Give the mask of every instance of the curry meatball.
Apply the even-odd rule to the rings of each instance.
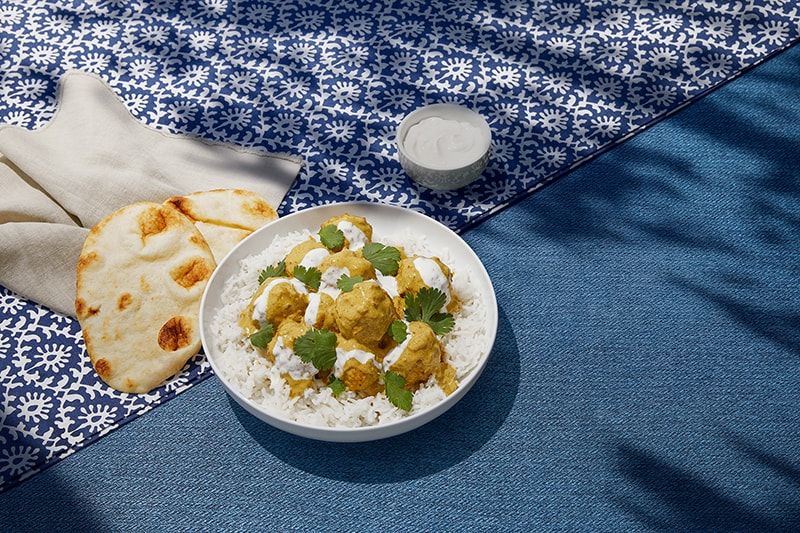
[[[435,288],[444,293],[446,298],[446,306],[450,307],[451,301],[451,271],[442,261],[435,257],[430,258],[415,255],[403,259],[398,263],[397,283],[398,293],[402,296],[409,292],[415,293],[424,287]]]
[[[447,377],[446,373],[443,368],[444,362],[444,347],[432,329],[425,323],[415,321],[408,323],[407,340],[386,355],[383,361],[383,366],[385,370],[399,373],[405,378],[409,389],[417,388],[421,384],[427,382],[431,376],[437,376]],[[454,372],[450,379],[454,378]]]
[[[334,307],[334,315],[338,329],[344,337],[355,340],[370,348],[379,346],[387,333],[389,326],[397,317],[391,297],[375,281],[365,281],[356,284],[350,292],[343,292],[337,297]]]
[[[310,330],[308,326],[302,322],[294,320],[284,320],[277,328],[273,337],[267,347],[267,353],[272,359],[281,376],[287,383],[290,389],[290,397],[300,396],[306,389],[312,386],[314,377],[317,371],[312,364],[303,362],[294,352],[294,344],[296,339]]]
[[[344,234],[345,240],[344,249],[358,250],[366,243],[371,242],[373,231],[372,226],[367,222],[366,218],[345,214],[344,215],[332,217],[320,225],[320,228],[330,225],[337,227]]]
[[[334,373],[344,384],[350,390],[357,392],[363,392],[370,395],[375,395],[383,389],[380,379],[380,368],[373,353],[369,349],[352,339],[345,339],[337,347],[337,359],[334,369]]]
[[[312,267],[318,267],[322,260],[331,253],[322,243],[311,237],[295,246],[286,256],[284,260],[286,268],[286,272],[291,275],[295,267],[301,265],[307,268]]]
[[[278,326],[283,320],[290,319],[299,321],[303,318],[308,301],[308,290],[304,284],[294,279],[280,277],[278,278],[269,278],[263,282],[240,317],[240,324],[247,335],[251,334],[257,331],[268,323]]]

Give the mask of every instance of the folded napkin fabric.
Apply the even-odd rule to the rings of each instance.
[[[289,155],[267,153],[226,144],[208,142],[191,136],[172,135],[146,126],[133,117],[107,84],[96,76],[81,72],[70,72],[60,81],[57,110],[52,120],[40,130],[30,130],[10,125],[0,125],[0,183],[3,193],[0,197],[0,284],[58,312],[74,316],[75,277],[77,260],[88,229],[111,213],[128,204],[143,201],[161,202],[171,197],[214,188],[237,188],[255,191],[277,209],[300,170],[300,159]]]

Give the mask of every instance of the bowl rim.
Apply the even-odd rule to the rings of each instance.
[[[420,168],[444,173],[451,172],[459,172],[469,168],[486,156],[491,151],[492,141],[492,131],[486,119],[479,113],[473,109],[464,105],[452,103],[435,103],[416,108],[405,116],[397,127],[395,136],[396,148],[399,154],[408,161]],[[487,142],[484,150],[477,156],[463,165],[456,167],[444,165],[430,165],[421,162],[406,150],[404,141],[409,129],[420,121],[435,116],[450,119],[459,119],[468,122],[482,131]]]
[[[373,202],[355,201],[329,203],[294,212],[263,226],[244,239],[226,254],[212,274],[201,297],[199,317],[201,343],[205,358],[224,389],[238,404],[255,417],[272,426],[292,434],[317,440],[333,442],[361,442],[382,439],[408,432],[421,426],[443,414],[459,401],[471,388],[483,372],[494,348],[499,318],[496,295],[486,268],[472,249],[460,236],[438,221],[419,212],[403,207]],[[489,310],[486,327],[490,342],[474,368],[459,384],[457,389],[441,401],[417,413],[401,419],[364,427],[333,427],[313,425],[284,418],[263,408],[248,398],[225,379],[215,358],[215,350],[211,342],[211,335],[206,326],[218,308],[210,308],[216,295],[212,294],[219,283],[221,288],[230,274],[232,261],[238,267],[239,261],[253,254],[241,252],[260,239],[269,240],[280,234],[275,228],[290,222],[281,222],[320,215],[323,221],[329,217],[322,214],[329,211],[331,217],[350,209],[360,216],[368,216],[361,213],[376,209],[390,211],[395,210],[397,216],[409,217],[438,228],[446,235],[454,236],[462,251],[473,259],[479,271],[471,274],[481,277],[487,288]]]

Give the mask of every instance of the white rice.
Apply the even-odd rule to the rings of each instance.
[[[276,368],[253,347],[243,333],[238,323],[240,313],[248,304],[258,286],[258,278],[261,270],[282,260],[292,248],[312,235],[309,230],[276,237],[265,251],[241,260],[239,273],[226,281],[222,298],[223,307],[217,311],[212,319],[219,357],[215,361],[222,378],[250,400],[275,416],[309,425],[328,427],[357,427],[370,426],[404,418],[426,410],[447,397],[433,377],[413,394],[413,406],[410,412],[397,408],[382,394],[361,398],[351,391],[345,391],[336,398],[328,387],[321,383],[319,387],[309,388],[300,397],[289,398],[289,387]],[[401,234],[373,236],[374,241],[393,246],[402,246],[408,255],[436,256],[449,266],[453,274],[452,288],[462,305],[454,315],[455,325],[451,332],[442,337],[448,362],[456,371],[456,379],[460,382],[474,370],[481,357],[489,348],[489,337],[486,330],[486,308],[480,305],[478,294],[471,284],[471,273],[466,266],[456,264],[448,251],[440,248],[432,249],[424,238],[407,231]]]

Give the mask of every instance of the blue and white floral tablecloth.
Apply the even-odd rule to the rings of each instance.
[[[55,112],[56,83],[65,72],[76,69],[96,73],[109,83],[135,117],[157,129],[302,156],[306,165],[278,211],[284,214],[322,203],[356,199],[396,204],[423,211],[459,232],[575,168],[796,42],[800,31],[800,8],[796,1],[760,0],[741,2],[678,0],[521,1],[517,0],[407,1],[395,2],[180,0],[0,1],[0,121],[34,129],[45,125]],[[211,373],[199,355],[173,381],[147,395],[133,396],[112,391],[96,378],[85,354],[78,323],[0,287],[0,491],[5,490],[165,401]],[[456,192],[434,192],[414,185],[396,162],[393,133],[404,115],[415,107],[432,102],[459,102],[484,114],[493,129],[493,155],[485,175],[471,187]]]

